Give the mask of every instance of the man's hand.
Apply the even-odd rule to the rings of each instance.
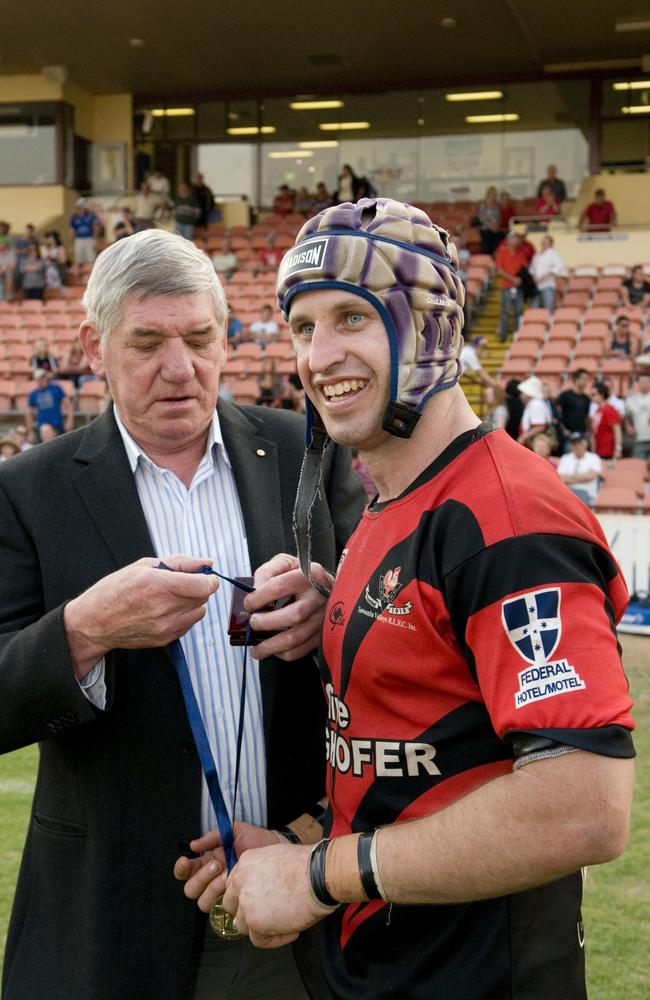
[[[250,624],[252,629],[262,631],[284,630],[277,635],[265,640],[250,650],[252,656],[257,659],[275,655],[287,661],[293,661],[316,649],[319,643],[325,602],[301,572],[298,559],[282,552],[257,569],[254,579],[255,591],[245,597],[244,606],[251,614]],[[311,563],[312,576],[329,589],[333,586],[333,578],[320,564]],[[270,602],[288,596],[294,596],[293,602],[280,609],[270,612],[258,611]]]
[[[221,844],[221,838],[218,830],[213,830],[202,837],[191,841],[189,845],[192,851],[203,855],[197,858],[179,857],[174,865],[174,875],[177,880],[185,882],[184,892],[188,898],[196,900],[200,909],[207,914],[213,904],[224,895],[227,874],[225,856]],[[234,841],[235,851],[238,857],[248,850],[280,843],[287,844],[286,840],[278,831],[265,829],[237,821],[234,825]]]
[[[294,941],[301,931],[315,924],[332,912],[331,908],[318,902],[311,891],[308,872],[311,847],[287,844],[277,844],[244,853],[228,877],[223,902],[224,908],[234,916],[237,929],[248,936],[255,947],[266,948],[281,947]]]
[[[182,636],[206,614],[206,602],[219,586],[217,577],[196,573],[202,566],[211,565],[212,560],[177,555],[165,556],[162,560],[173,572],[157,569],[160,559],[144,558],[105,577],[66,605],[64,612],[64,625],[71,658],[77,679],[81,679],[106,652],[116,648],[142,648],[161,647]]]

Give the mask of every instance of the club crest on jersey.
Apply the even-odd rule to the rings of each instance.
[[[530,703],[542,700],[575,690],[585,688],[585,684],[566,659],[551,661],[552,656],[559,644],[562,632],[560,609],[560,588],[555,587],[531,592],[502,602],[502,622],[509,640],[517,652],[530,666],[518,673],[519,689],[515,694],[515,707],[520,708]]]
[[[392,603],[403,586],[399,582],[400,567],[386,571],[379,579],[378,593],[376,597],[370,593],[370,586],[365,587],[365,601],[377,612],[387,611],[393,615],[405,615],[410,613],[412,606],[411,600],[402,606],[397,606]]]

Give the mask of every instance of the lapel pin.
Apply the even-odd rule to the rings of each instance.
[[[260,448],[256,450],[257,457],[258,456],[263,457],[266,455],[266,451]]]

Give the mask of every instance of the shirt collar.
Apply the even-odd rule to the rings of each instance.
[[[131,472],[135,473],[139,460],[155,468],[159,468],[134,439],[126,428],[121,418],[117,405],[113,403],[113,408],[115,420],[124,445]],[[204,454],[199,465],[203,465],[210,456],[214,466],[219,453],[230,468],[231,464],[224,443],[218,415],[215,409],[209,428],[208,438]]]

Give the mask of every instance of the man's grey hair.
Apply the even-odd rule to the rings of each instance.
[[[216,321],[223,329],[228,311],[225,294],[210,259],[189,240],[161,229],[149,229],[117,241],[101,253],[94,264],[83,298],[88,320],[99,332],[105,343],[120,322],[127,299],[133,298],[137,301],[160,295],[177,296],[207,293],[212,297]]]

